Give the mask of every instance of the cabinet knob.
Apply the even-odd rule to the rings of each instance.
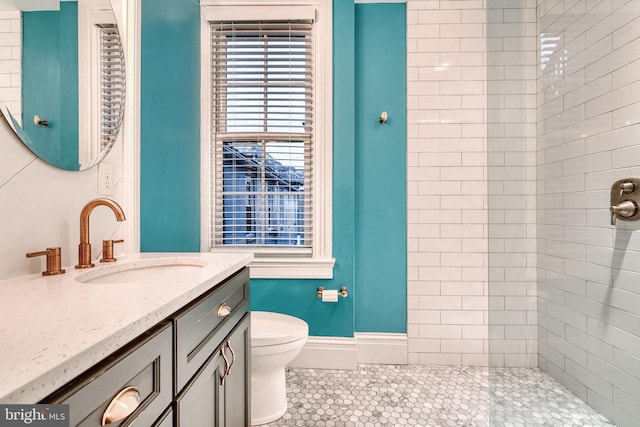
[[[136,410],[140,403],[140,391],[134,386],[128,386],[118,392],[108,405],[102,417],[102,421],[101,425],[103,426],[117,422],[127,417]]]
[[[218,308],[216,312],[217,316],[219,317],[223,317],[227,316],[231,313],[231,309],[226,303],[222,303]]]

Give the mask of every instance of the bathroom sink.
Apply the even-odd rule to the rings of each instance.
[[[200,272],[208,263],[204,260],[199,258],[179,257],[172,258],[157,258],[140,260],[133,262],[117,264],[101,267],[95,269],[82,274],[76,277],[76,281],[89,284],[110,284],[140,282],[147,282],[165,280],[176,277],[183,277],[187,275]]]

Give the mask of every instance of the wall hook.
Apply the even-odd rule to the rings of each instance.
[[[41,120],[38,115],[35,115],[34,118],[34,123],[39,126],[43,127],[47,127],[48,126],[48,122],[44,120]]]
[[[385,124],[387,122],[388,118],[388,113],[385,111],[383,111],[380,116],[379,121],[381,124]]]

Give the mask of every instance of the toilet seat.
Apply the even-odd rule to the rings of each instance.
[[[251,316],[254,321],[251,325],[251,347],[261,347],[285,344],[303,339],[308,336],[308,324],[304,321],[298,318],[288,315],[279,313],[256,311],[252,311]]]

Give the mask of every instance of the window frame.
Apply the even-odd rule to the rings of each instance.
[[[332,27],[332,0],[200,0],[201,14],[201,251],[206,252],[254,252],[254,258],[250,265],[251,278],[309,278],[332,279],[335,260],[332,256]],[[313,29],[314,57],[314,139],[313,144],[314,182],[312,211],[313,215],[313,242],[310,256],[300,256],[293,250],[290,254],[275,256],[268,250],[248,247],[211,248],[211,200],[216,199],[210,177],[213,170],[211,147],[211,95],[210,44],[211,36],[209,22],[214,21],[239,19],[246,20],[294,19],[310,12],[315,16]]]
[[[103,95],[101,89],[102,80],[101,75],[101,42],[100,25],[117,25],[116,18],[108,0],[91,0],[78,3],[78,63],[79,107],[79,139],[84,142],[79,147],[79,164],[82,169],[88,168],[96,164],[96,160],[101,154],[109,151],[103,148],[102,117],[101,101]],[[122,138],[122,132],[118,132],[117,136],[110,141],[109,148]],[[123,67],[125,63],[124,56],[126,55],[122,41],[122,34],[118,33],[121,41]],[[122,101],[127,97],[123,92]]]

